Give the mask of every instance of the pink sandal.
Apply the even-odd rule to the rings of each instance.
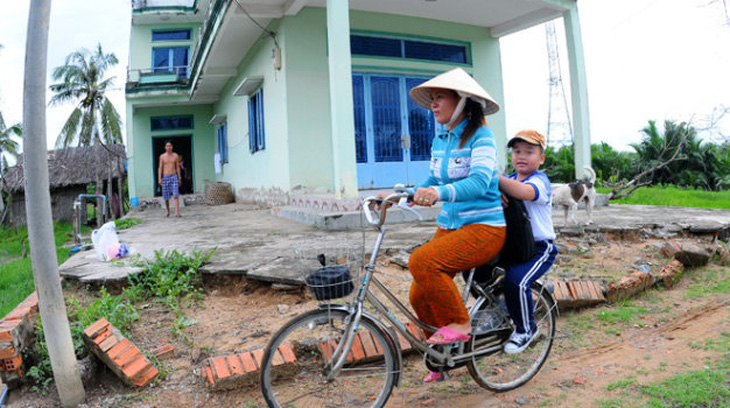
[[[461,333],[446,326],[445,326],[436,331],[428,340],[427,338],[427,343],[434,345],[444,345],[453,343],[458,341],[462,341],[464,342],[469,340],[471,336],[470,335]]]
[[[424,383],[428,383],[437,381],[441,381],[445,379],[444,374],[436,372],[430,371],[429,372],[425,377],[423,380]]]

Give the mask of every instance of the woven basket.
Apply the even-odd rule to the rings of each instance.
[[[220,205],[232,203],[234,200],[232,191],[230,183],[222,182],[215,182],[209,184],[206,191],[205,198],[205,203],[208,205]]]

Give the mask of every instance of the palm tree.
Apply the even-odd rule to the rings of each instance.
[[[20,123],[7,127],[4,121],[2,113],[0,113],[0,154],[4,153],[8,153],[16,158],[19,153],[19,143],[12,139],[14,135],[22,138],[22,127]],[[0,169],[0,173],[4,173],[5,168]]]
[[[55,68],[52,74],[53,81],[61,81],[50,86],[50,90],[56,94],[50,100],[51,105],[72,101],[79,103],[65,123],[56,141],[56,148],[65,148],[73,145],[88,146],[95,144],[111,144],[122,143],[120,115],[106,95],[107,91],[111,89],[114,77],[104,78],[105,73],[108,68],[118,63],[116,56],[112,53],[104,54],[99,43],[97,49],[93,52],[83,48],[68,55],[64,65]]]

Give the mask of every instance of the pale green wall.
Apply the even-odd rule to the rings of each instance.
[[[270,37],[258,41],[239,66],[238,75],[225,86],[221,94],[221,100],[214,105],[214,114],[227,115],[227,128],[229,152],[229,163],[223,165],[222,172],[215,176],[217,180],[231,183],[234,191],[244,188],[275,188],[290,190],[288,155],[288,124],[286,118],[286,97],[285,92],[286,76],[284,70],[274,71],[271,54],[274,43]],[[232,94],[246,77],[263,77],[265,137],[265,149],[252,154],[250,153],[248,124],[248,96],[236,96]],[[283,40],[280,33],[276,40],[281,44]],[[274,25],[272,29],[279,29]]]
[[[284,70],[286,74],[288,115],[290,132],[289,149],[292,187],[300,185],[312,190],[317,188],[331,190],[333,184],[332,175],[332,163],[326,159],[331,158],[329,94],[326,29],[326,9],[309,7],[303,9],[298,15],[284,19],[277,32],[284,37]],[[503,100],[503,90],[501,78],[501,65],[498,40],[491,38],[487,29],[431,20],[393,16],[377,13],[351,12],[351,30],[410,35],[419,38],[437,38],[467,42],[471,43],[474,68],[464,65],[498,102]],[[454,67],[448,64],[380,58],[353,58],[353,71],[378,71],[435,75]],[[489,124],[497,135],[504,140],[505,124],[504,112],[488,117]]]
[[[153,158],[164,152],[152,152],[152,138],[156,137],[192,135],[192,146],[194,186],[196,192],[202,192],[207,183],[215,180],[213,161],[216,140],[213,128],[209,123],[212,113],[211,106],[168,106],[170,107],[138,108],[134,111],[131,127],[133,154],[129,161],[129,166],[134,168],[134,173],[130,172],[130,197],[150,197],[154,195],[156,169],[153,169]],[[193,130],[152,131],[150,127],[150,117],[155,116],[171,116],[174,115],[193,115]]]
[[[333,187],[332,145],[330,123],[326,15],[325,8],[307,7],[295,16],[288,16],[267,27],[277,33],[277,41],[282,49],[282,70],[274,71],[270,54],[275,42],[269,37],[261,38],[238,66],[238,75],[225,86],[217,103],[210,107],[145,108],[135,111],[132,128],[128,127],[128,134],[135,135],[130,143],[134,146],[134,174],[136,190],[132,195],[142,197],[152,195],[151,178],[145,169],[151,169],[152,157],[148,117],[155,115],[195,113],[194,145],[196,189],[203,189],[205,180],[229,181],[237,193],[241,189],[280,189],[287,191],[300,187],[309,192],[331,192]],[[423,39],[432,38],[470,42],[474,67],[464,65],[500,104],[503,98],[498,40],[491,38],[487,29],[423,19],[392,16],[377,13],[351,12],[351,29],[355,30],[408,35]],[[266,149],[254,154],[249,153],[247,107],[248,97],[231,95],[244,77],[264,77]],[[374,71],[435,75],[454,67],[448,64],[378,58],[353,58],[353,71]],[[227,115],[229,162],[223,166],[222,173],[215,175],[213,167],[213,155],[217,148],[215,127],[208,124],[214,114]],[[132,44],[141,44],[141,50],[132,48],[129,67],[144,67],[150,65],[151,49],[149,45],[150,28],[133,27]],[[504,112],[487,117],[499,141],[505,141]]]

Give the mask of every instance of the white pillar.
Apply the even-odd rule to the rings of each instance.
[[[585,177],[583,166],[591,166],[591,145],[589,111],[587,81],[579,16],[576,3],[564,13],[563,17],[566,34],[567,51],[569,58],[569,69],[571,84],[571,95],[573,115],[573,123],[575,155],[575,163],[576,179]]]
[[[327,33],[328,51],[331,129],[333,170],[335,198],[356,198],[358,194],[355,137],[350,42],[349,5],[347,0],[327,0]]]

